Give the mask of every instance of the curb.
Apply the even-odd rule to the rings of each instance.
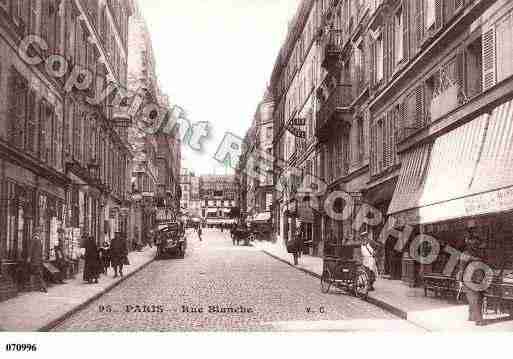
[[[407,317],[407,312],[388,303],[384,301],[371,296],[369,296],[364,300],[404,320],[408,320]],[[294,268],[310,275],[318,279],[322,278],[320,275],[310,270],[293,265],[292,263],[276,255],[271,253],[267,250],[261,249],[261,251],[270,256]]]
[[[35,331],[42,332],[49,332],[74,314],[81,310],[91,303],[116,287],[120,284],[140,271],[153,262],[156,259],[153,257],[147,262],[143,264],[138,268],[119,279],[117,282],[113,283],[85,301],[83,303],[79,304],[65,313],[61,315],[61,316],[38,329]]]

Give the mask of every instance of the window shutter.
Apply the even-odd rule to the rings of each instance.
[[[39,157],[41,161],[45,162],[46,160],[46,129],[47,131],[46,123],[47,119],[46,114],[46,105],[44,100],[42,100],[39,105]]]
[[[410,16],[409,17],[410,8],[410,4],[411,0],[403,0],[402,3],[403,25],[403,59],[407,62],[409,59],[409,38],[410,20],[409,22]]]
[[[29,153],[35,154],[37,146],[36,147],[37,139],[37,125],[36,120],[37,116],[36,101],[36,96],[34,91],[30,91],[28,99],[27,125],[26,130],[26,148]]]
[[[54,117],[55,118],[55,122],[54,145],[54,150],[55,158],[54,162],[55,168],[60,169],[62,168],[62,132],[63,128],[62,117],[61,115],[56,113]]]
[[[390,142],[390,151],[391,151],[390,155],[391,159],[390,162],[390,166],[392,166],[396,164],[396,132],[397,122],[399,115],[399,111],[400,107],[395,105],[394,110],[391,111],[390,125],[390,129],[389,133],[390,137],[389,144]]]
[[[376,153],[375,144],[375,126],[372,122],[372,118],[371,120],[370,128],[370,146],[369,150],[370,154],[369,159],[369,164],[372,176],[375,172],[375,157]]]
[[[374,41],[369,35],[369,80],[371,88],[375,86],[376,82],[376,66],[377,62],[376,53],[376,41]]]
[[[53,109],[48,104],[45,110],[46,112],[46,125],[47,125],[45,134],[46,138],[46,161],[49,163],[53,163],[54,157],[53,149],[54,149],[53,143],[54,127],[54,117],[55,117]]]
[[[495,28],[491,28],[483,33],[482,38],[482,55],[483,77],[483,92],[495,85],[496,81],[496,60],[495,37]]]
[[[415,101],[416,105],[415,112],[416,128],[422,128],[424,125],[424,90],[423,85],[419,85],[415,90]]]
[[[454,8],[456,12],[460,10],[464,5],[464,0],[454,0],[454,6],[455,4]]]
[[[424,37],[424,1],[422,0],[415,0],[416,2],[416,21],[415,19],[416,27],[416,43],[417,51],[419,50],[422,44]]]
[[[18,85],[18,81],[17,74],[13,69],[9,75],[8,88],[12,90],[9,91],[8,110],[8,138],[12,145],[18,146],[17,141],[19,131],[17,127],[18,126],[18,122],[16,117],[17,105],[16,93]]]
[[[62,2],[57,5],[56,4],[55,17],[55,54],[63,54],[62,37],[62,23],[63,13],[62,9],[63,5]]]
[[[30,33],[37,36],[39,33],[37,27],[37,21],[39,13],[38,8],[38,1],[36,0],[30,0],[30,26],[29,24]]]
[[[389,36],[388,31],[388,26],[384,23],[382,30],[382,43],[383,65],[383,79],[386,81],[388,77],[389,57],[389,44],[388,40]]]
[[[388,162],[389,158],[388,153],[389,153],[388,146],[388,111],[382,119],[382,139],[381,137],[382,145],[382,166],[381,170],[385,170],[388,166]]]
[[[442,0],[435,0],[435,31],[437,31],[442,28],[444,20],[443,15],[444,11],[443,10],[443,4]],[[452,0],[450,1],[445,1],[446,4],[450,3]]]
[[[388,77],[391,77],[395,67],[395,32],[394,34],[395,26],[395,16],[392,16],[391,19],[388,24],[388,29],[389,47],[388,45],[389,51],[389,58]]]

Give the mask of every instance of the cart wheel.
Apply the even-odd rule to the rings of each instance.
[[[365,270],[359,268],[356,272],[356,276],[354,286],[355,295],[360,298],[366,298],[369,291],[369,279],[368,275]]]
[[[333,282],[332,275],[329,269],[324,269],[324,270],[321,276],[321,292],[324,293],[328,293]]]

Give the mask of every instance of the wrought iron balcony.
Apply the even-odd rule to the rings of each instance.
[[[351,104],[353,99],[352,92],[352,86],[349,84],[338,84],[331,89],[328,97],[325,101],[321,103],[320,108],[317,114],[316,135],[319,137],[323,137],[323,133],[328,127],[327,125],[332,121],[346,121],[351,122],[352,114],[352,109]]]
[[[325,36],[322,45],[322,61],[321,66],[326,69],[328,69],[336,63],[342,53],[343,47],[343,30],[339,29],[330,29]]]

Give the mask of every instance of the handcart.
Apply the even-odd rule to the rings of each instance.
[[[321,277],[321,292],[328,293],[332,286],[342,289],[364,300],[367,296],[371,286],[372,275],[371,271],[367,268],[358,260],[353,258],[352,254],[355,246],[342,246],[343,251],[336,251],[340,254],[343,252],[347,255],[325,255],[323,259],[323,271]]]

